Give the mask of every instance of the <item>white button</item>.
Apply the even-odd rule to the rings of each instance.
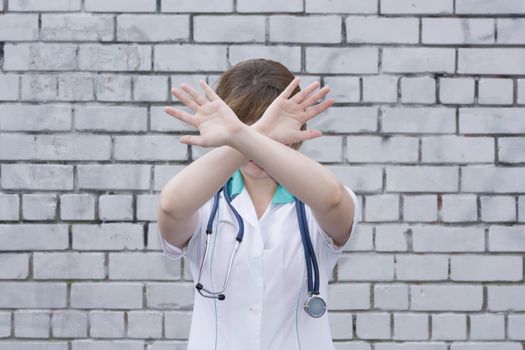
[[[252,305],[254,306],[250,307],[250,310],[256,314],[259,315],[260,313],[260,309],[258,305]]]

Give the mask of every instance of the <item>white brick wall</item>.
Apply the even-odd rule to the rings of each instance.
[[[160,251],[155,209],[160,190],[171,177],[206,150],[180,144],[177,137],[195,129],[163,113],[163,106],[175,101],[168,91],[184,81],[198,88],[200,78],[213,84],[225,69],[245,59],[263,57],[279,61],[302,79],[301,88],[313,81],[330,86],[335,105],[308,125],[325,133],[322,138],[304,142],[300,151],[325,165],[358,194],[363,207],[359,228],[347,245],[330,279],[328,302],[331,332],[337,349],[412,350],[525,350],[525,0],[199,0],[4,0],[0,2],[0,349],[4,350],[136,350],[185,349],[191,321],[194,287],[187,262],[167,260]]]

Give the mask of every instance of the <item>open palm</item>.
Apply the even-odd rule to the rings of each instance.
[[[266,110],[263,115],[256,123],[268,136],[275,140],[287,145],[321,136],[321,132],[315,129],[305,130],[300,130],[302,125],[330,107],[334,102],[333,98],[327,99],[311,108],[309,108],[328,93],[330,89],[327,85],[315,93],[309,96],[319,85],[318,81],[313,82],[304,89],[290,98],[289,97],[299,82],[300,80],[297,76],[287,87],[270,105]]]

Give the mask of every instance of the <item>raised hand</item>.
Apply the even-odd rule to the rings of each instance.
[[[289,97],[301,79],[297,76],[287,87],[270,105],[259,120],[254,124],[261,132],[275,140],[288,145],[305,140],[315,138],[323,134],[317,129],[300,130],[303,124],[321,113],[330,107],[334,102],[334,98],[329,98],[311,108],[317,101],[321,99],[330,91],[328,84],[310,96],[309,96],[319,85],[318,81],[313,82],[304,89],[290,98]]]
[[[189,98],[183,94],[176,88],[172,88],[172,93],[195,113],[194,115],[185,112],[172,107],[165,107],[165,112],[191,125],[199,130],[200,135],[183,135],[180,139],[180,143],[190,144],[205,147],[216,147],[225,145],[230,138],[243,124],[231,109],[203,80],[200,80],[200,84],[206,93],[206,97],[200,94],[187,84],[182,83],[181,86],[193,99]]]

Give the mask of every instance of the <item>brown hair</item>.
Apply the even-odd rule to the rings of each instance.
[[[241,121],[246,125],[250,125],[256,122],[263,114],[267,108],[285,89],[295,77],[283,64],[272,60],[259,58],[246,60],[236,64],[224,72],[219,78],[215,91],[218,96],[233,110]],[[296,150],[301,146],[302,141],[289,145]],[[290,97],[301,91],[299,86],[296,86]],[[306,122],[301,126],[301,130],[306,130]]]

